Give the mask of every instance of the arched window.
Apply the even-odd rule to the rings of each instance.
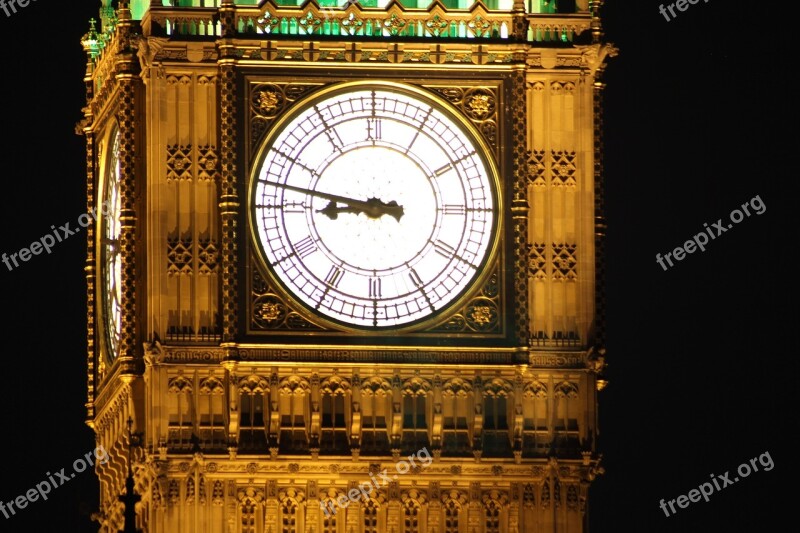
[[[442,388],[442,451],[445,455],[454,456],[468,456],[472,454],[471,431],[471,425],[473,408],[472,403],[472,387],[471,383],[460,378],[454,378],[447,381]]]
[[[183,375],[179,375],[168,380],[168,407],[169,419],[168,442],[170,448],[178,450],[189,450],[192,445],[192,435],[194,431],[194,400],[192,380]]]
[[[508,499],[506,495],[500,492],[494,490],[484,494],[483,498],[485,523],[484,533],[501,533],[501,524],[503,517],[503,509],[508,503]]]
[[[281,419],[280,426],[279,448],[281,453],[298,453],[308,451],[308,433],[307,420],[308,398],[310,387],[306,379],[298,376],[290,376],[281,380],[280,387],[280,402],[279,406]]]
[[[248,499],[241,503],[241,513],[242,533],[256,533],[256,503],[252,500]]]
[[[238,386],[240,407],[239,452],[265,453],[267,449],[268,421],[268,398],[269,386],[266,378],[254,374],[239,380]]]
[[[336,533],[337,528],[336,526],[337,522],[336,521],[337,515],[336,511],[339,510],[338,505],[334,497],[323,502],[326,509],[330,510],[322,514],[322,533]]]
[[[200,380],[198,391],[199,438],[201,446],[205,449],[213,450],[214,449],[221,450],[226,448],[227,440],[227,432],[225,428],[225,387],[221,379],[211,376]]]
[[[281,533],[301,533],[297,528],[297,524],[299,509],[299,505],[304,499],[304,494],[294,489],[280,490],[279,497],[281,528]]]
[[[297,521],[297,507],[296,503],[289,501],[282,503],[281,513],[282,515],[282,533],[296,533]]]
[[[413,453],[429,445],[427,402],[427,396],[431,389],[430,382],[422,378],[416,377],[405,380],[403,387],[403,422],[402,445],[404,453]]]
[[[425,501],[425,495],[416,489],[412,489],[402,494],[402,501],[403,523],[404,526],[403,533],[420,533],[421,529],[420,525],[421,521],[421,509],[422,505]]]
[[[554,427],[555,433],[555,444],[558,448],[578,450],[579,444],[579,430],[578,425],[579,403],[579,397],[577,385],[568,381],[564,381],[554,387],[554,394],[555,410],[556,410]]]
[[[389,449],[388,427],[386,422],[390,420],[391,393],[392,387],[388,380],[378,377],[372,377],[361,382],[361,402],[360,406],[362,431],[361,436],[361,453],[365,455],[374,455],[386,453]]]
[[[378,529],[378,511],[379,507],[378,502],[374,499],[369,499],[362,506],[363,511],[364,525],[363,533],[381,533]]]
[[[350,382],[337,376],[323,380],[320,386],[320,390],[322,407],[320,445],[321,453],[344,454],[349,453],[348,423],[350,415],[348,401],[350,397]]]
[[[500,508],[493,500],[487,503],[485,510],[485,533],[500,533]]]
[[[524,386],[522,405],[523,409],[523,454],[527,456],[546,453],[549,447],[551,439],[548,426],[548,392],[546,386],[538,381],[534,380]]]
[[[467,502],[466,496],[460,492],[454,490],[443,494],[442,498],[444,515],[444,526],[443,533],[460,533],[459,526],[460,516]]]
[[[261,510],[264,494],[259,490],[249,487],[238,492],[241,533],[259,533],[259,529],[258,524],[263,522],[263,518]]]
[[[483,422],[483,454],[490,457],[511,456],[511,439],[508,425],[510,398],[512,387],[508,381],[496,378],[483,384],[484,403],[483,408],[484,417]]]

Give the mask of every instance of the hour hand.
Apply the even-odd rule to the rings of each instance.
[[[330,201],[324,209],[317,210],[316,212],[321,213],[328,217],[330,219],[335,221],[338,217],[339,213],[348,213],[357,214],[361,212],[361,210],[357,208],[348,206],[346,207],[337,207],[337,202]]]
[[[326,215],[332,220],[336,219],[339,213],[352,213],[356,214],[363,213],[370,218],[378,219],[385,214],[392,216],[399,222],[404,213],[403,207],[393,200],[387,203],[377,198],[370,198],[364,201],[305,188],[284,184],[265,181],[266,184],[292,191],[317,197],[330,201],[324,209],[316,211]],[[347,207],[337,207],[338,202],[347,205]]]
[[[366,214],[368,217],[377,219],[383,215],[387,214],[393,217],[399,222],[404,213],[403,207],[393,200],[387,203],[377,198],[371,198],[366,201],[360,201],[349,199],[342,199],[341,203],[345,203],[347,207],[337,207],[337,201],[331,200],[325,208],[317,211],[325,215],[332,220],[338,219],[339,213]]]

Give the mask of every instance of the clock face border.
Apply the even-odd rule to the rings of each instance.
[[[98,326],[100,350],[106,364],[110,365],[117,361],[122,334],[121,317],[122,298],[121,283],[122,272],[119,248],[120,220],[120,197],[119,154],[120,132],[118,125],[113,124],[103,138],[99,164],[98,195],[96,199],[96,213],[95,252],[97,263],[97,276]],[[116,244],[108,243],[107,232],[109,220],[116,222],[117,230]],[[109,195],[110,182],[112,172],[116,172],[116,202],[109,203]],[[113,273],[109,271],[111,266],[108,260],[108,247],[117,245],[117,255]],[[114,302],[109,292],[108,275],[113,275],[117,294]],[[110,307],[115,304],[119,307],[116,317],[112,317],[113,311]],[[111,338],[116,336],[116,342]],[[110,331],[113,327],[117,331]],[[112,318],[115,323],[112,327]]]
[[[311,323],[320,326],[313,334],[328,335],[342,334],[372,336],[390,336],[396,334],[429,334],[430,328],[445,321],[479,291],[491,273],[495,272],[502,249],[504,226],[504,196],[498,163],[494,152],[477,128],[461,111],[437,93],[405,80],[401,82],[382,78],[374,80],[338,81],[329,80],[301,97],[271,123],[268,130],[255,146],[247,164],[248,171],[244,189],[247,205],[244,216],[247,231],[246,256],[253,256],[252,264],[243,265],[245,272],[254,267],[300,315]],[[491,228],[487,232],[488,243],[477,271],[442,307],[423,317],[395,325],[361,326],[334,319],[314,310],[306,303],[298,299],[279,277],[272,272],[259,239],[258,219],[255,209],[256,190],[267,152],[288,125],[316,103],[350,92],[370,89],[397,92],[434,107],[457,127],[459,134],[465,135],[483,164],[490,188],[489,194],[493,203]],[[246,334],[262,334],[266,332],[250,329],[249,320],[245,326]],[[248,315],[253,312],[251,300],[246,305]],[[249,295],[251,281],[247,279],[246,284]],[[302,333],[298,330],[284,333]]]

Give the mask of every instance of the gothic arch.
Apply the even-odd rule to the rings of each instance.
[[[454,377],[445,382],[442,387],[442,393],[443,397],[465,397],[473,392],[473,387],[471,382],[459,377]]]
[[[241,378],[238,383],[239,392],[245,394],[266,394],[269,390],[269,383],[267,379],[257,375],[253,374],[249,376]]]
[[[405,380],[402,386],[402,392],[404,396],[427,396],[430,392],[432,388],[431,383],[429,380],[422,378],[418,376],[414,376]]]
[[[169,379],[168,386],[168,391],[172,393],[191,393],[193,389],[193,385],[191,380],[186,377],[182,375],[177,376]]]
[[[566,398],[573,399],[578,398],[578,389],[577,385],[568,381],[564,381],[555,386],[555,398]]]
[[[484,397],[490,396],[491,397],[510,397],[513,390],[513,386],[511,382],[502,378],[496,377],[483,382],[482,390]]]
[[[523,393],[523,397],[526,399],[531,399],[535,398],[540,399],[546,399],[548,391],[546,385],[537,380],[535,380],[528,383],[524,386]]]
[[[211,376],[200,380],[199,385],[199,392],[203,394],[207,394],[218,395],[224,394],[225,390],[225,386],[221,379],[215,376]]]
[[[457,490],[451,490],[449,491],[444,491],[441,496],[443,517],[443,528],[442,533],[460,533],[460,524],[463,520],[463,515],[468,503],[468,499],[465,493]]]
[[[338,500],[345,493],[332,487],[326,490],[322,489],[320,496],[320,506],[323,511],[321,519],[322,533],[337,533],[337,517],[344,514],[339,512],[340,510]]]
[[[381,524],[379,516],[386,503],[386,499],[383,493],[379,492],[373,492],[368,500],[362,502],[361,510],[362,514],[363,533],[382,533],[380,528]]]
[[[499,533],[504,530],[502,524],[504,517],[504,512],[508,505],[509,501],[507,495],[499,491],[493,490],[483,494],[482,501],[484,510],[485,528],[485,533]]]
[[[388,379],[376,376],[375,377],[371,377],[362,381],[361,388],[362,394],[371,395],[381,397],[391,396],[392,386]]]
[[[421,533],[424,529],[424,525],[421,526],[423,519],[422,511],[423,507],[427,502],[427,498],[424,492],[414,489],[410,489],[401,493],[403,525],[403,533]]]
[[[351,392],[351,385],[350,381],[339,376],[332,376],[323,380],[320,384],[320,390],[321,394],[336,395],[345,395]]]
[[[288,376],[280,380],[279,389],[282,395],[307,395],[311,389],[308,381],[306,378],[296,375],[291,376]]]
[[[280,533],[299,533],[299,526],[298,522],[305,499],[304,492],[291,488],[280,490],[278,494],[279,508],[279,521]]]
[[[241,526],[241,533],[256,533],[258,530],[258,525],[263,519],[261,511],[264,500],[264,493],[259,489],[251,487],[239,489],[237,494],[239,514]]]

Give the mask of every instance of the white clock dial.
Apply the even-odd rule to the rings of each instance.
[[[266,142],[257,165],[251,190],[251,216],[257,243],[272,273],[297,300],[324,317],[353,326],[375,328],[409,325],[444,309],[468,289],[479,274],[494,245],[497,201],[496,180],[476,138],[446,109],[419,92],[388,85],[357,86],[333,92],[302,106]]]
[[[118,130],[111,138],[111,144],[106,159],[103,192],[103,204],[97,210],[101,215],[101,234],[102,244],[100,250],[101,263],[100,268],[102,279],[102,296],[106,351],[111,362],[118,356],[121,332],[122,267],[120,253],[120,212],[121,208],[120,185],[119,134]]]

